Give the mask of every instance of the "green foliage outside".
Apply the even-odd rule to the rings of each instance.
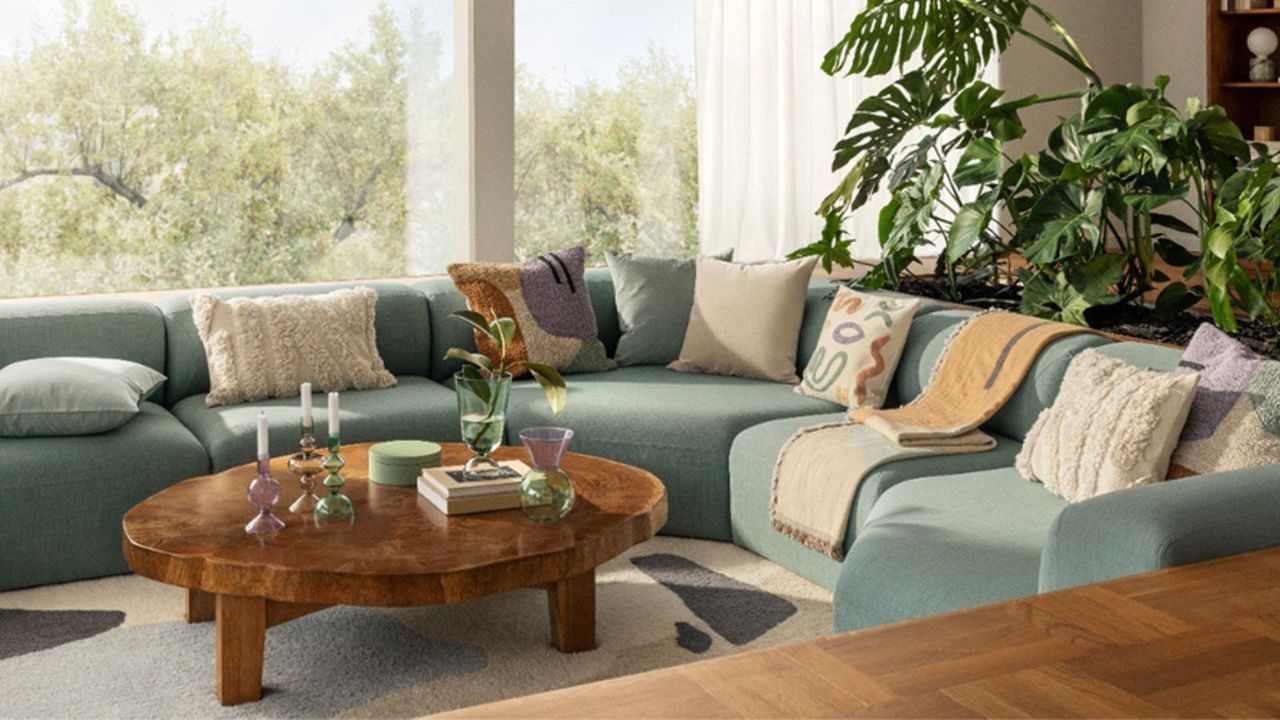
[[[578,244],[586,245],[589,262],[603,263],[606,250],[691,257],[698,251],[696,122],[693,83],[688,70],[658,48],[623,65],[611,87],[596,82],[560,91],[523,72],[517,74],[516,113],[516,225],[517,253],[524,258]]]
[[[256,56],[248,35],[216,7],[182,32],[149,40],[144,21],[123,0],[65,0],[63,26],[0,58],[0,297],[290,282],[406,275],[406,249],[416,231],[408,226],[406,180],[409,161],[430,155],[415,176],[437,188],[448,186],[447,163],[439,162],[453,138],[438,108],[448,106],[450,85],[440,74],[441,41],[380,7],[369,15],[367,34],[306,71]],[[696,246],[696,157],[691,78],[661,52],[653,51],[624,68],[614,87],[594,85],[568,92],[553,91],[537,79],[518,72],[517,250],[524,255],[582,242],[596,260],[613,248],[688,253]],[[418,217],[446,217],[452,212],[445,193],[424,193]],[[415,148],[406,124],[420,125],[428,146]]]
[[[1280,181],[1265,146],[1250,147],[1220,107],[1206,107],[1194,98],[1181,110],[1164,97],[1168,78],[1158,78],[1154,87],[1105,84],[1069,34],[1044,8],[1028,0],[872,0],[823,63],[828,74],[883,75],[916,58],[920,64],[887,89],[860,103],[836,149],[834,165],[845,177],[818,210],[827,220],[822,238],[794,255],[817,255],[826,266],[854,264],[842,223],[878,190],[887,189],[893,199],[880,211],[879,238],[883,257],[863,282],[871,287],[898,286],[924,254],[941,247],[932,282],[948,297],[1014,304],[1025,313],[1088,325],[1090,309],[1139,301],[1161,286],[1156,313],[1170,318],[1207,297],[1218,325],[1235,330],[1235,312],[1275,323],[1280,316],[1266,298],[1278,287],[1264,265],[1280,254]],[[982,70],[1000,56],[1015,37],[1022,37],[1080,73],[1080,86],[1013,99],[981,80]],[[1079,111],[1062,119],[1037,152],[1012,157],[1005,147],[1027,134],[1019,114],[1031,106],[1070,98],[1079,98]],[[1170,233],[1192,233],[1205,240],[1199,256],[1175,243]],[[1155,258],[1181,269],[1181,277],[1165,277]],[[1195,216],[1195,227],[1177,218],[1172,209],[1186,208]],[[1047,32],[1029,30],[1028,17],[1036,17]],[[1009,274],[1010,260],[1016,257],[1026,265]],[[1247,166],[1251,153],[1262,157]]]

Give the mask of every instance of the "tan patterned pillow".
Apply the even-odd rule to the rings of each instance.
[[[524,263],[462,263],[449,265],[447,270],[455,285],[466,298],[469,309],[491,320],[498,317],[514,318],[518,331],[507,351],[512,375],[518,377],[526,373],[526,362],[548,364],[562,373],[592,373],[616,369],[598,335],[597,322],[585,280],[585,248],[575,247],[538,256]],[[499,349],[490,341],[477,333],[477,349],[496,363]]]
[[[883,406],[890,384],[908,335],[912,319],[920,304],[918,299],[897,299],[857,292],[841,286],[829,310],[814,352],[796,389],[797,394],[829,400],[851,408],[879,408]]]
[[[1199,378],[1197,374],[1172,374],[1143,369],[1088,348],[1071,361],[1063,380],[1060,392],[1053,406],[1043,411],[1027,435],[1015,465],[1025,478],[1042,482],[1047,489],[1071,502],[1166,479],[1172,454],[1189,413]]]
[[[300,383],[311,382],[317,391],[363,390],[395,386],[396,380],[386,368],[377,349],[374,322],[376,291],[364,287],[338,290],[327,294],[310,296],[296,295],[225,300],[206,292],[190,296],[194,323],[209,360],[210,389],[205,402],[209,407],[298,395]]]

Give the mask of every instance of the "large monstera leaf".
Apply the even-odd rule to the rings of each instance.
[[[862,100],[849,122],[846,136],[837,143],[832,170],[839,170],[853,163],[842,182],[824,202],[820,211],[824,214],[862,206],[880,186],[882,179],[892,170],[891,155],[904,142],[910,133],[925,126],[946,107],[951,97],[945,95],[920,72],[911,72],[879,93]]]
[[[866,10],[855,18],[847,35],[825,57],[823,67],[830,75],[839,72],[869,76],[882,75],[905,65],[918,55],[923,73],[932,81],[940,80],[954,91],[976,80],[987,62],[1006,48],[1030,4],[1027,0],[868,0]]]

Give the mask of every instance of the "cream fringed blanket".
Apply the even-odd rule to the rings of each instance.
[[[835,559],[843,559],[843,544],[853,500],[863,478],[876,467],[891,461],[921,456],[980,452],[994,448],[994,440],[976,429],[997,413],[1016,390],[1042,350],[1057,339],[1086,329],[1007,312],[983,312],[964,323],[955,333],[940,358],[928,387],[914,402],[896,409],[857,409],[850,412],[850,423],[828,424],[802,429],[785,444],[774,470],[771,509],[773,527],[792,538]]]

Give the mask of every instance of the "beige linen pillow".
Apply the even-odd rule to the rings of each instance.
[[[1015,464],[1024,477],[1042,482],[1047,489],[1073,503],[1106,493],[1165,480],[1171,457],[1191,407],[1200,375],[1164,373],[1139,368],[1089,348],[1073,359],[1063,379],[1062,388],[1053,406],[1043,411],[1029,432]]]
[[[797,394],[824,399],[852,408],[882,408],[908,334],[912,319],[920,304],[920,300],[884,297],[855,291],[841,286],[831,305],[815,350],[796,389]]]
[[[803,317],[807,287],[818,259],[808,258],[789,262],[754,265],[737,264],[703,257],[697,263],[693,306],[680,355],[668,368],[676,371],[738,376],[796,384],[796,354]]]
[[[205,405],[216,406],[298,395],[300,383],[311,382],[317,392],[394,387],[396,380],[386,368],[376,346],[374,313],[377,296],[373,289],[360,287],[311,296],[294,295],[224,300],[207,292],[190,296],[194,323],[207,355],[211,382]]]

